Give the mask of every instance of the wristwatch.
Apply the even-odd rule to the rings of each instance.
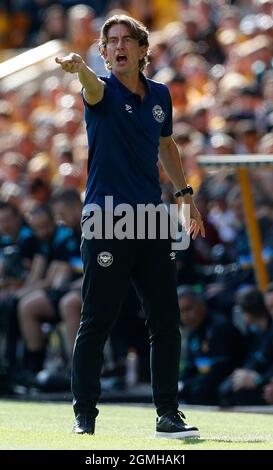
[[[177,197],[182,197],[186,195],[187,194],[193,195],[193,190],[191,186],[187,185],[186,187],[178,191],[174,194],[176,198]]]

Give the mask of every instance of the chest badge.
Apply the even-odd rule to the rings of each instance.
[[[160,105],[155,105],[152,110],[153,116],[156,121],[160,123],[164,122],[165,114],[163,110]]]
[[[128,113],[132,113],[133,112],[132,108],[133,107],[127,104],[125,104],[125,109]]]

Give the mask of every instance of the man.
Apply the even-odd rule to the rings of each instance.
[[[45,357],[46,348],[42,326],[43,322],[48,321],[56,321],[56,308],[63,295],[68,292],[71,280],[74,279],[73,260],[79,251],[79,240],[75,237],[72,229],[68,227],[56,225],[52,210],[48,206],[42,205],[36,208],[30,213],[29,222],[31,228],[39,243],[40,252],[42,256],[44,265],[44,277],[27,289],[18,304],[18,315],[21,329],[25,342],[25,367],[33,376],[42,369]],[[70,324],[73,319],[67,319],[66,324],[68,330],[75,327]]]
[[[178,289],[178,298],[181,316],[181,323],[188,333],[187,344],[184,360],[184,366],[181,377],[181,388],[180,395],[182,399],[190,404],[217,405],[217,388],[223,380],[239,363],[242,338],[239,332],[225,316],[208,310],[206,304],[205,300],[201,294],[195,292],[193,288],[189,286],[180,286]]]
[[[273,336],[272,321],[266,306],[264,296],[256,287],[250,286],[243,289],[238,295],[237,304],[243,315],[244,321],[247,327],[246,346],[246,355],[243,363],[240,368],[236,368],[233,372],[219,387],[219,397],[220,405],[225,406],[241,406],[247,405],[252,406],[265,404],[263,393],[264,386],[268,384],[273,372],[272,362],[273,356]]]
[[[273,319],[273,283],[270,283],[267,287],[265,292],[264,293],[264,298],[266,306],[269,312],[272,319]],[[272,376],[270,383],[264,387],[264,392],[263,396],[266,402],[270,404],[273,404],[273,373]]]
[[[72,229],[74,238],[77,242],[77,249],[70,261],[73,271],[73,280],[69,285],[67,290],[64,294],[60,291],[59,313],[66,326],[67,342],[67,356],[69,360],[69,368],[73,350],[74,343],[79,326],[81,303],[82,265],[80,254],[81,232],[81,223],[82,203],[80,195],[76,189],[72,188],[62,188],[55,191],[52,196],[51,201],[51,206],[53,210],[56,221]]]
[[[177,189],[183,190],[184,202],[190,204],[191,225],[189,231],[195,239],[199,232],[204,236],[204,229],[200,215],[191,198],[191,188],[187,187],[177,148],[171,136],[172,131],[171,100],[166,86],[146,79],[142,72],[147,64],[148,42],[148,32],[144,26],[132,18],[122,15],[115,15],[107,20],[102,28],[99,47],[107,68],[111,71],[110,77],[97,77],[78,54],[71,54],[63,59],[55,58],[65,71],[73,73],[77,72],[82,85],[89,147],[88,177],[84,209],[95,204],[107,212],[105,196],[113,196],[115,207],[122,203],[130,204],[135,212],[139,204],[161,204],[161,195],[157,165],[159,145],[161,161]],[[103,358],[103,348],[109,332],[117,317],[130,280],[135,284],[145,307],[150,336],[151,352],[151,370],[153,397],[158,416],[157,420],[156,437],[182,438],[199,436],[199,429],[184,424],[182,413],[178,411],[178,374],[180,351],[179,313],[176,290],[174,257],[171,253],[170,239],[133,239],[125,238],[121,240],[116,236],[109,239],[105,236],[94,239],[83,238],[82,251],[84,269],[82,318],[74,350],[72,378],[73,403],[76,419],[73,430],[77,433],[94,433],[96,417],[98,413],[96,406],[100,393],[100,375]]]
[[[17,342],[20,335],[16,312],[18,301],[25,291],[32,288],[33,284],[39,280],[43,274],[43,265],[40,253],[38,241],[33,232],[24,222],[22,215],[19,211],[16,206],[8,202],[0,202],[0,257],[1,261],[0,272],[1,283],[0,296],[0,321],[2,333],[6,338],[5,358],[8,365],[10,377],[15,373],[17,369],[16,358]]]
[[[0,202],[0,242],[1,266],[2,287],[8,290],[13,288],[15,290],[20,287],[34,282],[34,275],[31,269],[35,256],[39,252],[38,243],[31,229],[25,225],[23,218],[16,206],[8,202]]]
[[[267,286],[267,287],[264,293],[264,300],[269,313],[273,321],[273,282]]]

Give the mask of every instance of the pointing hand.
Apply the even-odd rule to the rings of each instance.
[[[80,55],[75,53],[70,53],[70,54],[64,57],[65,58],[60,58],[56,57],[55,59],[56,63],[60,64],[62,68],[65,72],[75,73],[79,72],[84,69],[86,65],[84,61]]]

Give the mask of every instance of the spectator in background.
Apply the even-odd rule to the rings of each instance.
[[[181,382],[180,396],[186,403],[195,404],[214,405],[218,403],[217,391],[217,387],[221,382],[240,362],[242,358],[242,354],[241,337],[238,331],[224,316],[214,313],[208,311],[205,301],[201,294],[196,293],[192,287],[180,286],[178,289],[178,295],[182,328],[188,329],[188,335],[185,356],[182,360],[185,364],[180,378]]]
[[[157,79],[162,81],[167,84],[172,98],[174,114],[177,116],[181,116],[188,111],[189,101],[187,94],[187,83],[185,77],[181,74],[177,73],[176,75],[174,72],[169,74],[164,77],[163,73],[159,71]]]
[[[67,163],[72,164],[74,159],[73,155],[73,151],[72,147],[67,138],[67,134],[63,133],[59,133],[54,136],[52,143],[51,153],[55,162],[57,167],[64,163]]]
[[[43,320],[55,326],[60,321],[64,323],[62,359],[65,363],[61,371],[54,368],[50,368],[43,370],[42,374],[37,375],[35,379],[27,373],[27,378],[30,383],[34,381],[35,386],[39,388],[51,391],[70,390],[70,371],[72,354],[75,338],[79,327],[81,306],[82,265],[80,255],[81,230],[80,223],[82,208],[82,203],[78,192],[72,188],[63,188],[55,191],[51,199],[51,204],[54,214],[57,223],[63,225],[72,229],[72,239],[68,240],[68,248],[72,240],[76,241],[75,249],[71,251],[69,262],[72,272],[71,281],[63,283],[59,286],[39,290],[36,295],[26,299],[26,303],[30,307],[32,314],[32,323],[40,321],[41,329]],[[33,345],[27,336],[28,343]],[[39,367],[43,367],[40,363]]]
[[[64,8],[60,5],[54,4],[49,6],[45,12],[44,12],[42,25],[38,34],[37,39],[37,44],[42,44],[54,39],[63,39],[66,35],[66,25],[67,27]]]
[[[59,318],[65,323],[66,333],[67,359],[69,368],[75,339],[79,326],[81,306],[82,264],[80,254],[81,232],[81,226],[80,224],[82,212],[82,203],[78,192],[72,188],[64,188],[62,189],[57,189],[53,194],[51,198],[51,205],[57,224],[62,224],[73,230],[73,236],[77,242],[77,249],[74,256],[71,258],[70,262],[74,272],[74,281],[72,281],[67,289],[56,289],[54,306],[56,310],[56,318]],[[48,300],[50,301],[50,295]]]
[[[0,133],[4,133],[7,129],[8,130],[11,124],[12,120],[13,107],[9,101],[2,99],[0,101]]]
[[[233,138],[229,135],[224,133],[215,133],[215,134],[211,136],[210,140],[211,154],[216,155],[230,155],[234,153],[234,148],[235,142]]]
[[[264,404],[263,393],[263,387],[270,377],[273,372],[272,362],[273,353],[272,332],[272,320],[265,305],[262,293],[256,287],[250,287],[239,293],[237,303],[242,312],[247,329],[246,344],[246,356],[243,365],[239,368],[234,370],[230,377],[223,382],[219,388],[219,398],[221,406],[248,405],[255,405]]]
[[[1,261],[0,276],[1,280],[0,301],[0,312],[1,322],[6,338],[6,350],[5,354],[10,374],[16,371],[16,347],[17,341],[20,336],[16,313],[19,300],[24,294],[32,290],[35,284],[43,277],[44,267],[40,251],[39,243],[33,232],[25,223],[19,209],[15,206],[8,202],[0,202],[0,257]]]
[[[31,229],[25,225],[23,218],[17,208],[8,202],[0,202],[0,243],[2,255],[2,270],[1,274],[2,278],[2,288],[11,289],[16,286],[20,287],[24,284],[32,284],[35,276],[31,272],[32,261],[33,261],[35,254],[40,252],[37,241]],[[12,262],[12,252],[14,255],[14,259]],[[7,260],[10,254],[10,261]],[[3,292],[1,293],[5,295],[7,293]],[[14,250],[10,249],[14,246]],[[7,258],[5,264],[5,257]]]
[[[228,191],[226,185],[223,189],[220,184],[211,189],[211,205],[208,216],[208,220],[215,228],[218,232],[221,240],[224,243],[232,244],[236,239],[237,229],[238,231],[243,220],[241,220],[244,216],[240,193],[240,189],[237,186]],[[209,184],[213,184],[213,180],[209,178],[206,182],[205,187]],[[227,198],[225,193],[227,189]]]
[[[209,141],[210,134],[209,127],[209,112],[207,108],[203,106],[196,105],[190,113],[190,123],[195,130],[202,134],[204,145],[208,145]]]
[[[70,43],[70,47],[76,52],[77,52],[85,58],[88,50],[90,46],[98,36],[94,30],[94,23],[95,13],[92,7],[84,4],[80,4],[74,6],[69,9],[68,14],[68,38]]]
[[[41,370],[44,362],[46,350],[44,336],[42,330],[42,323],[45,321],[56,321],[56,308],[63,294],[67,292],[69,283],[73,277],[73,259],[79,252],[79,246],[78,241],[73,236],[72,230],[67,227],[56,226],[52,211],[46,206],[39,206],[31,212],[29,221],[30,225],[39,241],[41,254],[43,255],[44,269],[44,277],[40,282],[33,285],[32,291],[25,295],[20,301],[18,305],[18,312],[21,330],[26,344],[25,367],[30,373],[34,374]]]
[[[258,11],[266,15],[270,15],[269,16],[273,14],[273,1],[271,0],[254,0],[254,4],[257,5]]]
[[[257,153],[257,148],[259,139],[259,135],[256,128],[255,122],[250,120],[242,120],[237,126],[235,131],[237,135],[238,141],[236,148],[236,153],[241,154],[253,154]]]
[[[16,183],[22,187],[25,183],[26,161],[24,155],[14,152],[8,152],[2,156],[2,160],[3,168],[5,172],[5,179],[9,182]]]
[[[273,331],[272,327],[261,347],[257,352],[254,359],[247,364],[247,369],[239,369],[235,371],[232,380],[234,384],[233,387],[233,392],[229,400],[223,399],[223,404],[234,405],[261,405],[265,404],[264,397],[265,386],[270,383],[273,376]],[[221,387],[220,392],[221,394],[226,392]]]
[[[270,283],[267,287],[264,293],[264,298],[265,304],[271,316],[271,317],[273,321],[273,283]]]

